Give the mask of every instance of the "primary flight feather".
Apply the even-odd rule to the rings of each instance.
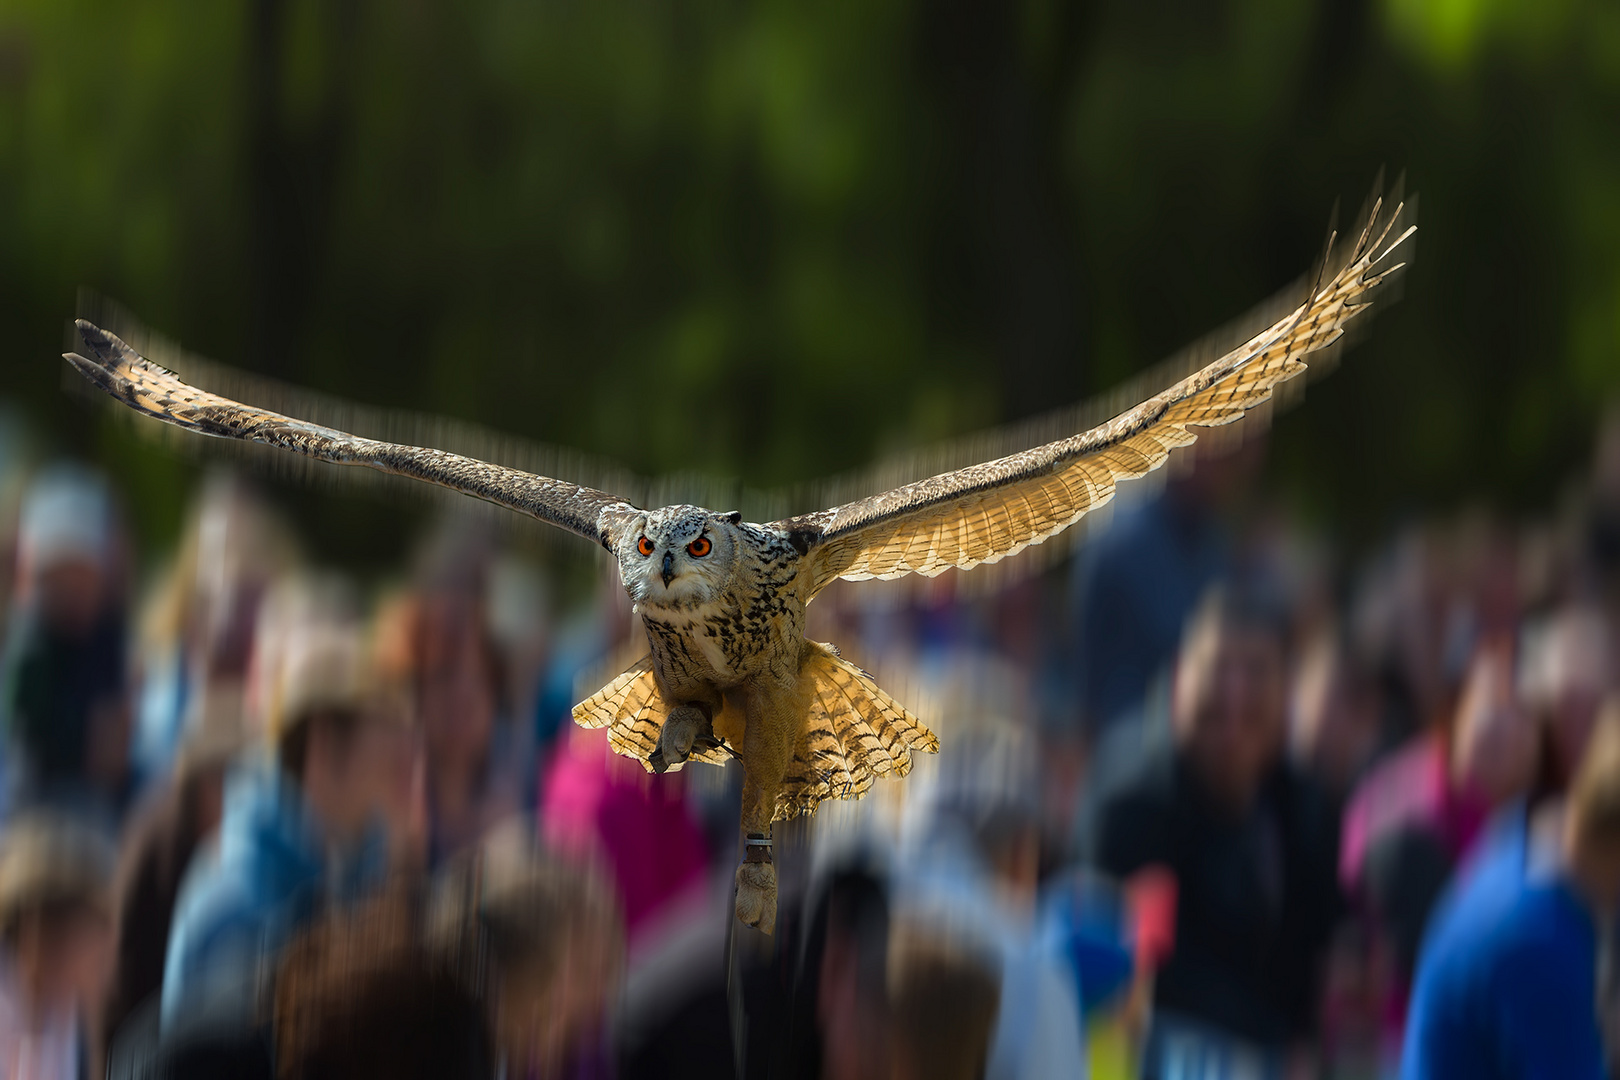
[[[746,856],[737,873],[736,913],[744,922],[769,931],[775,922],[776,878],[770,855],[771,821],[812,810],[823,798],[860,797],[877,777],[909,773],[912,751],[937,751],[937,739],[923,724],[831,646],[804,638],[805,605],[832,580],[928,575],[997,561],[1054,536],[1112,498],[1117,482],[1143,476],[1196,437],[1194,428],[1227,424],[1270,396],[1275,386],[1305,370],[1305,356],[1335,342],[1365,306],[1365,294],[1405,264],[1388,261],[1416,226],[1394,233],[1406,204],[1387,212],[1380,198],[1334,272],[1325,259],[1299,307],[1231,352],[1098,427],[1043,445],[828,509],[764,524],[746,523],[739,515],[679,504],[647,511],[609,493],[438,450],[362,438],[196,390],[104,330],[82,320],[76,325],[89,355],[65,354],[84,376],[138,412],[202,434],[265,443],[324,461],[359,465],[433,482],[522,512],[599,543],[616,557],[622,582],[646,630],[650,654],[573,710],[586,727],[608,727],[611,746],[659,772],[693,759],[719,762],[737,755],[744,764],[743,817]]]

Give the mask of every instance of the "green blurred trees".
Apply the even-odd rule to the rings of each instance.
[[[1419,259],[1396,306],[1336,376],[1278,424],[1274,473],[1328,520],[1365,533],[1405,506],[1482,495],[1519,505],[1546,500],[1546,476],[1575,467],[1620,369],[1620,8],[1570,0],[1330,0],[1065,4],[1050,0],[835,0],[828,3],[284,0],[223,2],[12,0],[0,7],[0,343],[7,388],[63,449],[99,456],[129,484],[144,531],[168,532],[193,466],[137,441],[60,392],[62,330],[81,284],[124,302],[156,330],[205,355],[366,402],[438,412],[616,457],[643,474],[695,469],[778,485],[857,465],[876,452],[1035,413],[1102,389],[1236,315],[1306,269],[1336,197],[1353,211],[1379,165],[1405,170],[1423,194]],[[389,515],[353,514],[336,527],[357,544],[384,528]]]

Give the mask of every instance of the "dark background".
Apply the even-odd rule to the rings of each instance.
[[[1418,256],[1403,293],[1336,373],[1274,426],[1271,485],[1353,545],[1414,509],[1486,501],[1511,511],[1547,507],[1583,457],[1620,372],[1620,5],[1556,0],[1117,2],[1073,6],[1049,0],[835,0],[819,3],[347,0],[130,1],[10,0],[0,11],[0,391],[49,451],[92,457],[115,473],[146,544],[172,539],[201,460],[154,445],[62,389],[64,332],[82,287],[125,304],[152,329],[207,357],[371,405],[437,413],[615,458],[646,476],[689,469],[777,487],[854,467],[875,455],[1042,412],[1101,391],[1234,317],[1308,269],[1337,198],[1350,218],[1383,165],[1422,193]],[[419,506],[283,485],[319,552],[340,561],[402,553]]]

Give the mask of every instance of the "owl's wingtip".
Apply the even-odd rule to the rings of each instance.
[[[117,345],[122,343],[115,336],[86,319],[76,318],[73,323],[80,338],[97,360],[110,365],[116,365],[119,358]]]

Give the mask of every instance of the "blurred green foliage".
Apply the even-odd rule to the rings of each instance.
[[[347,0],[9,0],[0,7],[0,345],[6,388],[61,450],[99,457],[127,484],[144,535],[171,534],[194,466],[137,440],[61,392],[63,331],[81,285],[124,302],[153,328],[198,353],[371,404],[429,410],[614,457],[648,475],[692,468],[771,486],[845,469],[888,450],[1042,411],[1103,389],[1240,313],[1307,268],[1337,197],[1353,212],[1380,164],[1404,170],[1423,195],[1419,255],[1401,302],[1276,431],[1273,474],[1327,522],[1364,535],[1407,508],[1483,496],[1512,506],[1545,504],[1549,478],[1577,467],[1620,367],[1620,5],[1576,0],[1259,0],[1062,3],[1057,0],[830,0],[826,3]],[[399,516],[327,500],[323,518],[331,545],[386,544]]]

